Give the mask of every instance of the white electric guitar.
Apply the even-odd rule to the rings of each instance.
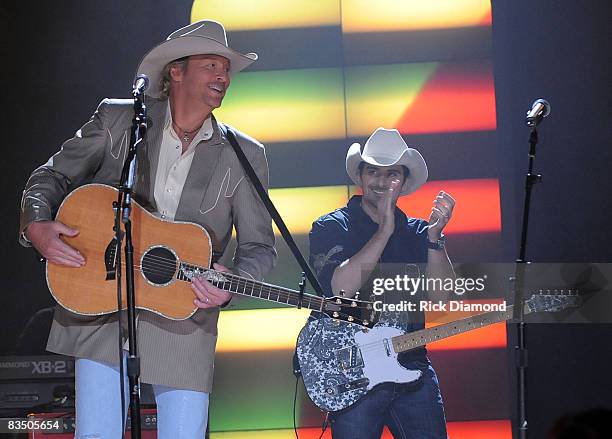
[[[352,405],[377,385],[385,382],[408,383],[418,380],[423,372],[404,368],[397,360],[399,353],[417,348],[439,340],[496,323],[511,319],[513,315],[513,306],[508,306],[506,311],[488,312],[430,328],[404,334],[399,328],[378,324],[370,328],[362,322],[350,323],[327,317],[309,321],[299,334],[297,342],[297,354],[305,386],[310,399],[321,409],[329,412],[341,410]],[[576,294],[535,294],[525,302],[525,314],[533,312],[554,312],[579,305],[580,297]]]

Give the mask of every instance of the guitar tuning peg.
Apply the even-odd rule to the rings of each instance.
[[[345,290],[340,290],[339,293],[340,296],[343,297],[344,297],[346,293],[345,294]]]
[[[357,299],[359,298],[360,292],[358,291],[356,291],[354,298]]]

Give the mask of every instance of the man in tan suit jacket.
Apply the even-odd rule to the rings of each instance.
[[[152,84],[147,94],[149,130],[137,153],[137,167],[134,197],[143,206],[163,218],[194,222],[203,225],[210,235],[213,247],[213,261],[222,255],[231,237],[232,226],[236,226],[238,246],[234,256],[233,273],[259,280],[273,267],[276,257],[270,217],[251,184],[226,137],[223,127],[211,113],[220,106],[230,83],[230,76],[257,60],[257,54],[241,54],[228,47],[224,27],[215,21],[201,21],[175,31],[162,43],[151,50],[140,63],[138,74],[148,74]],[[142,382],[153,384],[158,407],[158,437],[186,438],[203,437],[207,422],[208,394],[211,390],[219,308],[230,301],[231,295],[200,278],[192,281],[195,305],[200,309],[189,319],[182,321],[169,320],[147,311],[138,311],[137,326]],[[78,267],[87,263],[84,257],[61,239],[62,235],[73,236],[79,232],[53,219],[62,199],[72,190],[86,183],[118,184],[128,144],[133,113],[132,100],[104,99],[90,120],[46,163],[33,172],[24,190],[21,208],[21,243],[35,247],[50,263]],[[121,433],[117,313],[100,317],[80,316],[57,306],[47,348],[51,351],[76,357],[77,437],[119,437]],[[268,183],[268,169],[263,144],[234,129],[239,143],[266,188]],[[230,271],[215,263],[217,271]]]

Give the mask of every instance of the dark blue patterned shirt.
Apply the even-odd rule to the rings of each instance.
[[[346,206],[323,216],[314,222],[310,234],[310,262],[326,295],[332,296],[331,281],[335,268],[361,250],[378,229],[378,224],[374,223],[361,207],[361,196],[353,196]],[[375,271],[373,276],[392,277],[394,273],[389,273],[388,269],[391,263],[396,275],[408,274],[418,276],[427,262],[427,221],[408,217],[396,206],[395,213],[395,230],[384,250],[379,261],[383,271]],[[424,318],[423,313],[394,312],[381,314],[380,323],[398,327],[405,332],[409,332],[424,328]],[[412,296],[396,291],[386,292],[384,296],[373,296],[367,281],[360,292],[360,300],[379,300],[384,297],[385,302],[389,302],[388,298],[405,299],[418,302],[420,294]],[[420,349],[400,355],[400,362],[405,363],[413,359],[419,359],[425,356],[425,349]]]

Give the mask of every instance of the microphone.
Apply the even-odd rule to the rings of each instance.
[[[148,76],[144,74],[139,74],[135,79],[133,85],[133,89],[132,93],[135,97],[140,95],[148,88],[149,84],[149,80]]]
[[[538,99],[532,104],[532,108],[527,113],[525,121],[526,125],[530,127],[535,127],[550,113],[551,107],[548,101],[544,99]]]

